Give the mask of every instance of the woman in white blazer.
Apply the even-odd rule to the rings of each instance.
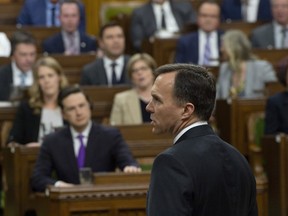
[[[140,124],[150,121],[150,115],[145,109],[146,106],[151,98],[151,89],[154,81],[154,77],[153,72],[156,68],[156,62],[150,55],[143,53],[139,54],[139,53],[131,57],[127,64],[127,68],[128,74],[133,84],[133,88],[116,94],[114,100],[110,117],[110,125],[127,125]]]
[[[277,81],[276,74],[271,64],[266,61],[257,59],[257,57],[252,54],[250,42],[247,37],[242,31],[238,30],[228,30],[224,35],[222,39],[222,51],[224,62],[220,65],[219,76],[217,82],[217,99],[223,99],[239,97],[248,98],[254,98],[263,96],[265,84],[265,82],[272,81]]]

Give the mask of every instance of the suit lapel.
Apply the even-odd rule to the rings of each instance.
[[[79,171],[77,161],[75,154],[73,140],[71,132],[69,126],[68,126],[64,129],[65,131],[63,138],[63,145],[65,150],[62,152],[66,152],[66,159],[67,159],[66,163],[67,163],[69,168],[71,169],[71,173],[73,173],[73,178],[78,179],[79,179]]]
[[[148,7],[147,14],[147,19],[148,17],[147,21],[150,21],[148,26],[145,26],[149,28],[146,31],[148,31],[148,33],[150,28],[150,31],[151,35],[153,35],[157,29],[156,19],[155,15],[153,11],[152,3],[150,3],[146,6]]]
[[[97,143],[99,143],[99,130],[97,130],[97,126],[93,123],[92,124],[91,130],[90,130],[88,139],[86,148],[85,165],[85,166],[93,168],[93,163],[97,157],[97,152],[99,152],[94,150],[97,148]]]
[[[85,35],[83,33],[79,32],[80,34],[80,45],[79,43],[80,47],[80,53],[86,52],[87,50],[87,41]]]
[[[108,85],[108,81],[105,68],[104,65],[103,57],[102,59],[101,57],[99,64],[99,70],[98,74],[99,74],[100,83],[103,84],[101,83]]]

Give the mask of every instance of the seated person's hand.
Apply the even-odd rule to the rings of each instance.
[[[74,184],[63,182],[65,181],[57,181],[54,186],[57,187],[73,187],[74,185]]]
[[[28,143],[24,146],[29,147],[40,147],[40,143],[36,142],[30,142],[32,143]]]
[[[123,172],[128,173],[137,173],[142,171],[143,170],[139,167],[133,166],[126,166],[125,168],[124,166]]]

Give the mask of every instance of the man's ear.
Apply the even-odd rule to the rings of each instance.
[[[186,103],[183,109],[182,118],[186,119],[191,117],[193,114],[195,110],[195,106],[191,103]]]

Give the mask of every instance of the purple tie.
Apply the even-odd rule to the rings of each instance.
[[[85,157],[85,148],[83,140],[84,136],[81,134],[80,134],[76,137],[79,139],[80,143],[80,147],[78,153],[77,161],[78,163],[78,167],[79,169],[84,167]]]
[[[208,66],[210,63],[211,55],[210,40],[210,34],[207,34],[206,39],[206,41],[204,53],[203,65]]]

